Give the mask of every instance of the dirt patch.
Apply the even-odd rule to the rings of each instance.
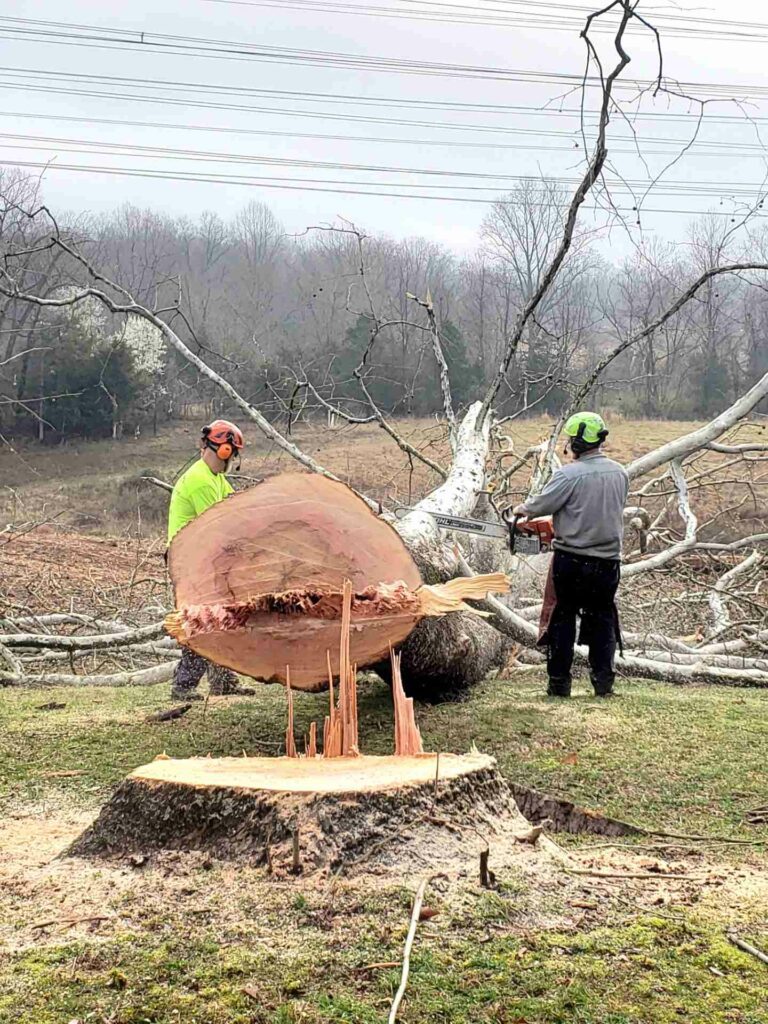
[[[124,616],[148,604],[165,603],[167,586],[163,560],[163,547],[159,542],[133,541],[116,538],[100,538],[56,530],[53,526],[43,526],[23,534],[10,533],[0,540],[0,610],[19,611],[25,614],[58,611],[70,611],[108,616],[110,611]]]

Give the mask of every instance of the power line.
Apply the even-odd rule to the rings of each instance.
[[[13,39],[134,52],[171,53],[175,55],[242,61],[256,60],[270,63],[337,68],[346,70],[477,79],[489,81],[520,81],[539,84],[563,83],[572,86],[600,87],[598,77],[554,72],[525,71],[502,68],[352,54],[345,52],[271,46],[199,37],[82,25],[73,23],[2,17],[0,22],[5,24],[0,37]],[[709,96],[723,95],[724,86],[720,84],[678,82],[675,87],[687,92],[700,87]],[[613,87],[624,89],[648,88],[650,82],[643,80],[624,78],[617,81]],[[767,96],[768,87],[750,85],[743,88],[742,96]]]
[[[90,166],[24,161],[0,160],[0,166],[34,169],[45,171],[56,170],[150,179],[222,184],[272,189],[420,200],[487,205],[493,205],[499,200],[460,196],[439,196],[421,193],[384,191],[377,188],[363,189],[344,187],[329,187],[330,183],[317,183],[312,179],[275,178],[270,176],[258,177],[243,175],[211,175],[192,172],[181,174],[158,170],[118,167]],[[707,215],[727,217],[734,219],[734,211],[689,210],[643,207],[640,213],[634,208],[612,206],[611,211],[629,214],[635,218],[645,214],[680,215],[688,216]],[[533,203],[541,207],[566,209],[568,204]],[[597,212],[610,212],[595,206],[587,208]],[[756,212],[753,216],[763,220],[764,214]]]
[[[299,168],[358,171],[366,173],[404,174],[432,177],[462,178],[491,181],[523,181],[536,180],[530,175],[516,175],[375,164],[365,164],[302,158],[261,155],[144,145],[44,136],[23,135],[16,133],[0,133],[0,139],[10,140],[13,148],[51,151],[54,147],[61,152],[69,152],[140,157],[161,157],[169,159],[192,159],[206,162],[247,163]],[[658,194],[669,194],[706,191],[715,196],[755,195],[768,191],[768,183],[741,183],[734,185],[686,180],[682,182],[665,182],[658,187]],[[650,179],[619,179],[610,186],[618,190],[629,188],[641,190],[650,185]],[[573,185],[581,179],[572,177],[547,178]],[[137,122],[115,121],[110,123],[132,126]],[[483,190],[498,191],[499,185],[487,187]],[[33,143],[45,143],[41,147]]]
[[[588,13],[593,13],[593,7],[565,8],[568,13],[552,13],[531,11],[535,5],[550,10],[562,9],[564,5],[519,3],[513,5],[516,9],[473,6],[447,3],[415,3],[409,0],[408,8],[338,2],[330,0],[203,0],[209,3],[230,6],[302,11],[306,13],[325,13],[449,24],[518,28],[530,27],[572,31],[583,27]],[[761,23],[738,22],[700,18],[690,13],[681,17],[658,12],[653,15],[653,23],[669,37],[754,42],[768,38],[768,25]],[[648,28],[635,20],[630,21],[626,31],[631,34],[649,33]],[[597,20],[592,27],[596,31],[615,32],[615,26]]]
[[[573,151],[582,149],[582,133],[553,129],[455,125],[449,125],[432,122],[347,115],[327,115],[322,113],[252,106],[240,109],[269,114],[288,114],[292,116],[378,124],[423,128],[439,130],[467,131],[529,137],[539,137],[570,140],[573,145],[562,147],[533,147],[533,149]],[[758,143],[697,139],[692,142],[684,138],[672,138],[655,136],[646,141],[651,145],[695,148],[698,155],[708,156],[719,155],[706,150],[722,150],[729,154],[736,152],[768,157],[768,148]],[[0,116],[13,116],[47,120],[64,120],[73,122],[180,128],[186,127],[191,130],[225,132],[241,134],[265,134],[264,130],[234,128],[219,126],[168,125],[161,123],[136,122],[62,115],[18,112],[0,111]],[[42,91],[90,96],[97,98],[146,99],[123,93],[99,93],[32,87],[24,87],[26,91]],[[363,137],[363,141],[416,142],[420,145],[434,145],[433,140],[426,140],[422,137],[412,140],[394,138],[374,139]],[[636,144],[640,141],[638,135],[613,135],[613,141]],[[667,151],[646,149],[643,153],[671,156]],[[633,150],[613,148],[614,153],[637,153]],[[201,106],[206,110],[209,105],[184,102],[183,106]],[[584,131],[588,142],[595,141],[588,128]],[[507,147],[516,150],[527,148],[517,143]],[[490,143],[485,148],[501,148],[497,143]],[[471,146],[471,143],[455,142],[455,146]],[[334,136],[353,140],[352,136]],[[216,104],[213,109],[221,109],[221,105]],[[276,133],[290,136],[295,133]]]
[[[0,133],[0,137],[11,141],[12,148],[75,153],[96,153],[100,155],[113,155],[141,157],[160,156],[166,159],[224,163],[251,163],[328,168],[356,169],[368,172],[451,175],[451,172],[437,170],[418,170],[406,168],[390,168],[367,165],[342,164],[322,161],[300,160],[293,158],[265,157],[227,153],[107,142],[5,133]],[[472,174],[468,172],[456,172],[455,177],[467,173],[470,177],[504,180],[507,175]],[[738,187],[721,186],[716,194],[721,195],[737,194]],[[517,149],[552,150],[559,147],[531,147],[521,146]],[[639,191],[652,183],[649,178],[645,184],[638,185]],[[613,187],[622,188],[620,177]],[[665,183],[661,189],[671,187]],[[491,190],[497,192],[498,186]],[[45,143],[40,146],[33,143]]]
[[[0,77],[58,81],[62,79],[80,82],[127,86],[140,89],[162,89],[170,91],[201,91],[231,95],[275,96],[283,98],[332,104],[405,107],[462,112],[476,111],[532,115],[545,117],[554,116],[581,118],[582,112],[579,107],[534,106],[460,102],[443,100],[423,100],[405,97],[358,96],[349,94],[247,87],[174,80],[88,74],[37,69],[0,67]],[[698,121],[700,116],[696,113],[657,111],[632,111],[629,115],[633,120]],[[746,123],[746,115],[707,114],[705,123]],[[750,124],[768,123],[768,118],[748,117]],[[598,116],[598,110],[584,110],[584,117]],[[251,110],[250,106],[232,109]],[[113,92],[109,97],[123,95]]]

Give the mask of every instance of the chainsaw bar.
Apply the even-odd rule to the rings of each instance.
[[[432,512],[425,512],[434,519],[439,527],[443,529],[468,533],[498,539],[508,540],[509,536],[508,527],[495,523]],[[394,511],[396,518],[401,519],[414,510],[407,507],[400,507]]]
[[[461,532],[491,539],[501,539],[507,543],[511,553],[523,556],[531,556],[541,553],[543,546],[539,533],[530,533],[517,527],[518,517],[504,518],[506,525],[423,510],[433,518],[439,527],[446,530]],[[402,506],[395,509],[395,515],[399,520],[415,509]]]

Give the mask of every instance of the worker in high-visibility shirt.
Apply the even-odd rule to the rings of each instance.
[[[234,492],[225,474],[234,456],[239,456],[244,444],[242,432],[235,424],[225,420],[216,420],[201,430],[200,457],[176,482],[171,496],[168,519],[168,543],[188,523],[210,507]],[[254,690],[241,686],[235,673],[229,669],[213,664],[187,647],[183,647],[181,657],[174,674],[171,695],[172,699],[186,701],[203,699],[196,689],[206,671],[211,695],[254,694]]]

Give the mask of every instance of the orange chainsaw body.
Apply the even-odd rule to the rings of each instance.
[[[515,530],[521,534],[538,537],[543,550],[551,548],[554,537],[554,530],[552,517],[543,517],[516,523]]]

